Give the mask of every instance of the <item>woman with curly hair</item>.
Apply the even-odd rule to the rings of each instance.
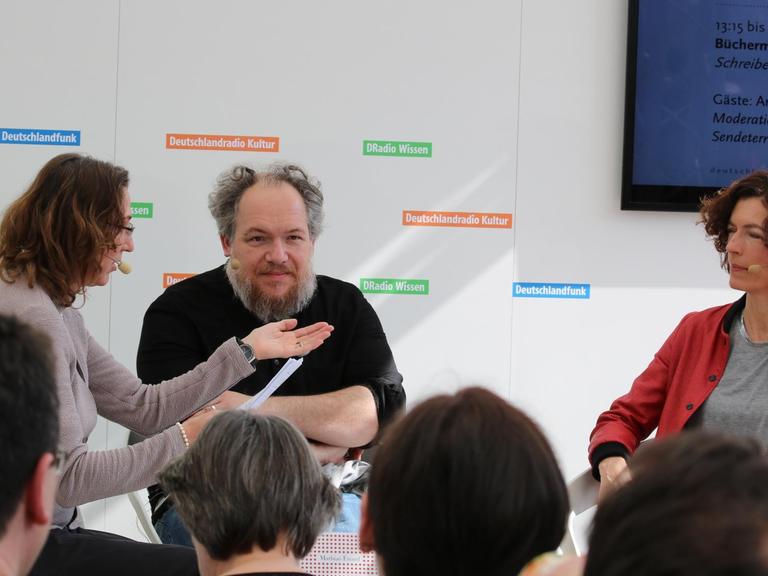
[[[589,456],[595,477],[601,481],[601,498],[626,479],[626,460],[643,440],[657,427],[657,438],[677,433],[685,428],[701,428],[756,438],[768,445],[768,331],[768,171],[759,170],[737,180],[714,196],[702,201],[701,220],[721,257],[721,266],[728,272],[730,287],[745,293],[735,302],[686,315],[627,393],[613,402],[610,409],[600,415],[590,438]]]

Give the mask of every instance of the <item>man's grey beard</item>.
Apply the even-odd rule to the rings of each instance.
[[[231,267],[229,260],[225,267],[227,277],[237,297],[248,310],[265,323],[293,317],[307,306],[311,300],[315,292],[317,284],[316,275],[311,270],[307,278],[297,278],[297,286],[282,298],[272,298],[262,293],[251,284],[247,278],[242,278]]]

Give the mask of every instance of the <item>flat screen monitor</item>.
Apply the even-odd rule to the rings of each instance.
[[[627,210],[696,211],[703,196],[713,193],[738,178],[768,164],[768,0],[629,0],[625,125],[621,208]]]

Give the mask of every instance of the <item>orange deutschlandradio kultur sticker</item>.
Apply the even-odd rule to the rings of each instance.
[[[164,289],[168,287],[184,280],[191,277],[197,275],[193,273],[163,273],[163,279],[162,281]]]
[[[193,150],[232,151],[261,152],[279,152],[280,137],[268,136],[220,135],[166,133],[166,149]]]
[[[450,227],[489,228],[512,228],[512,213],[453,212],[402,210],[402,224],[406,226],[427,226]]]

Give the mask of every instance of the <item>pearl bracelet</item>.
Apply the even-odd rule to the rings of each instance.
[[[181,433],[185,447],[185,448],[189,449],[190,445],[188,437],[184,427],[183,426],[181,422],[177,422],[176,424],[178,427]]]

